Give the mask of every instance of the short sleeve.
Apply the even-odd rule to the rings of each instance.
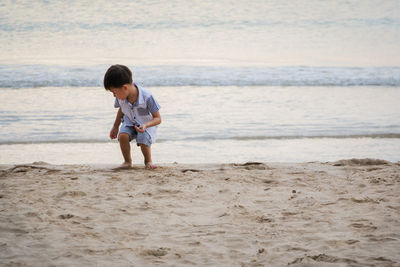
[[[150,96],[147,100],[147,107],[151,114],[153,114],[160,110],[161,107],[160,106],[157,101],[152,97],[154,96]]]
[[[115,98],[114,106],[115,108],[119,108],[120,106],[120,105],[117,98]]]

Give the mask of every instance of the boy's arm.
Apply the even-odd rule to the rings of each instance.
[[[119,129],[119,126],[121,122],[123,115],[121,108],[118,109],[118,110],[114,124],[110,132],[110,138],[113,139],[117,138]]]
[[[118,128],[122,120],[123,114],[121,107],[118,110],[115,121],[113,127],[117,127]]]
[[[139,127],[135,126],[136,131],[140,132],[141,133],[145,132],[146,129],[150,127],[152,127],[158,125],[162,122],[161,116],[159,111],[158,111],[152,114],[153,118],[153,119],[144,124],[143,124],[138,128]]]

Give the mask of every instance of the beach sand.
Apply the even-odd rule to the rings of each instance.
[[[52,165],[42,162],[20,165],[0,165],[0,265],[43,266],[188,266],[192,265],[211,266],[400,266],[400,164],[368,159],[354,159],[335,162],[218,164],[212,165],[186,165],[176,164],[160,167],[154,171],[147,171],[140,165],[131,170],[112,171],[110,166],[80,165]]]

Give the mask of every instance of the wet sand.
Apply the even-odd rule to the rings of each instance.
[[[400,163],[392,163],[378,160],[358,159],[324,163],[259,163],[208,165],[176,165],[162,166],[154,171],[147,171],[140,165],[131,170],[112,171],[111,166],[61,165],[51,165],[41,162],[16,166],[0,165],[0,261],[2,265],[56,266],[206,266],[375,266],[400,266]]]

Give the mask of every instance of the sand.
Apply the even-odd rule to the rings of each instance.
[[[161,167],[154,171],[146,171],[140,165],[131,170],[113,171],[110,166],[62,165],[52,165],[41,162],[24,165],[0,165],[0,265],[62,266],[243,266],[400,266],[400,164],[368,159],[360,160],[354,159],[324,163],[260,163],[205,165],[185,165],[177,164]]]

